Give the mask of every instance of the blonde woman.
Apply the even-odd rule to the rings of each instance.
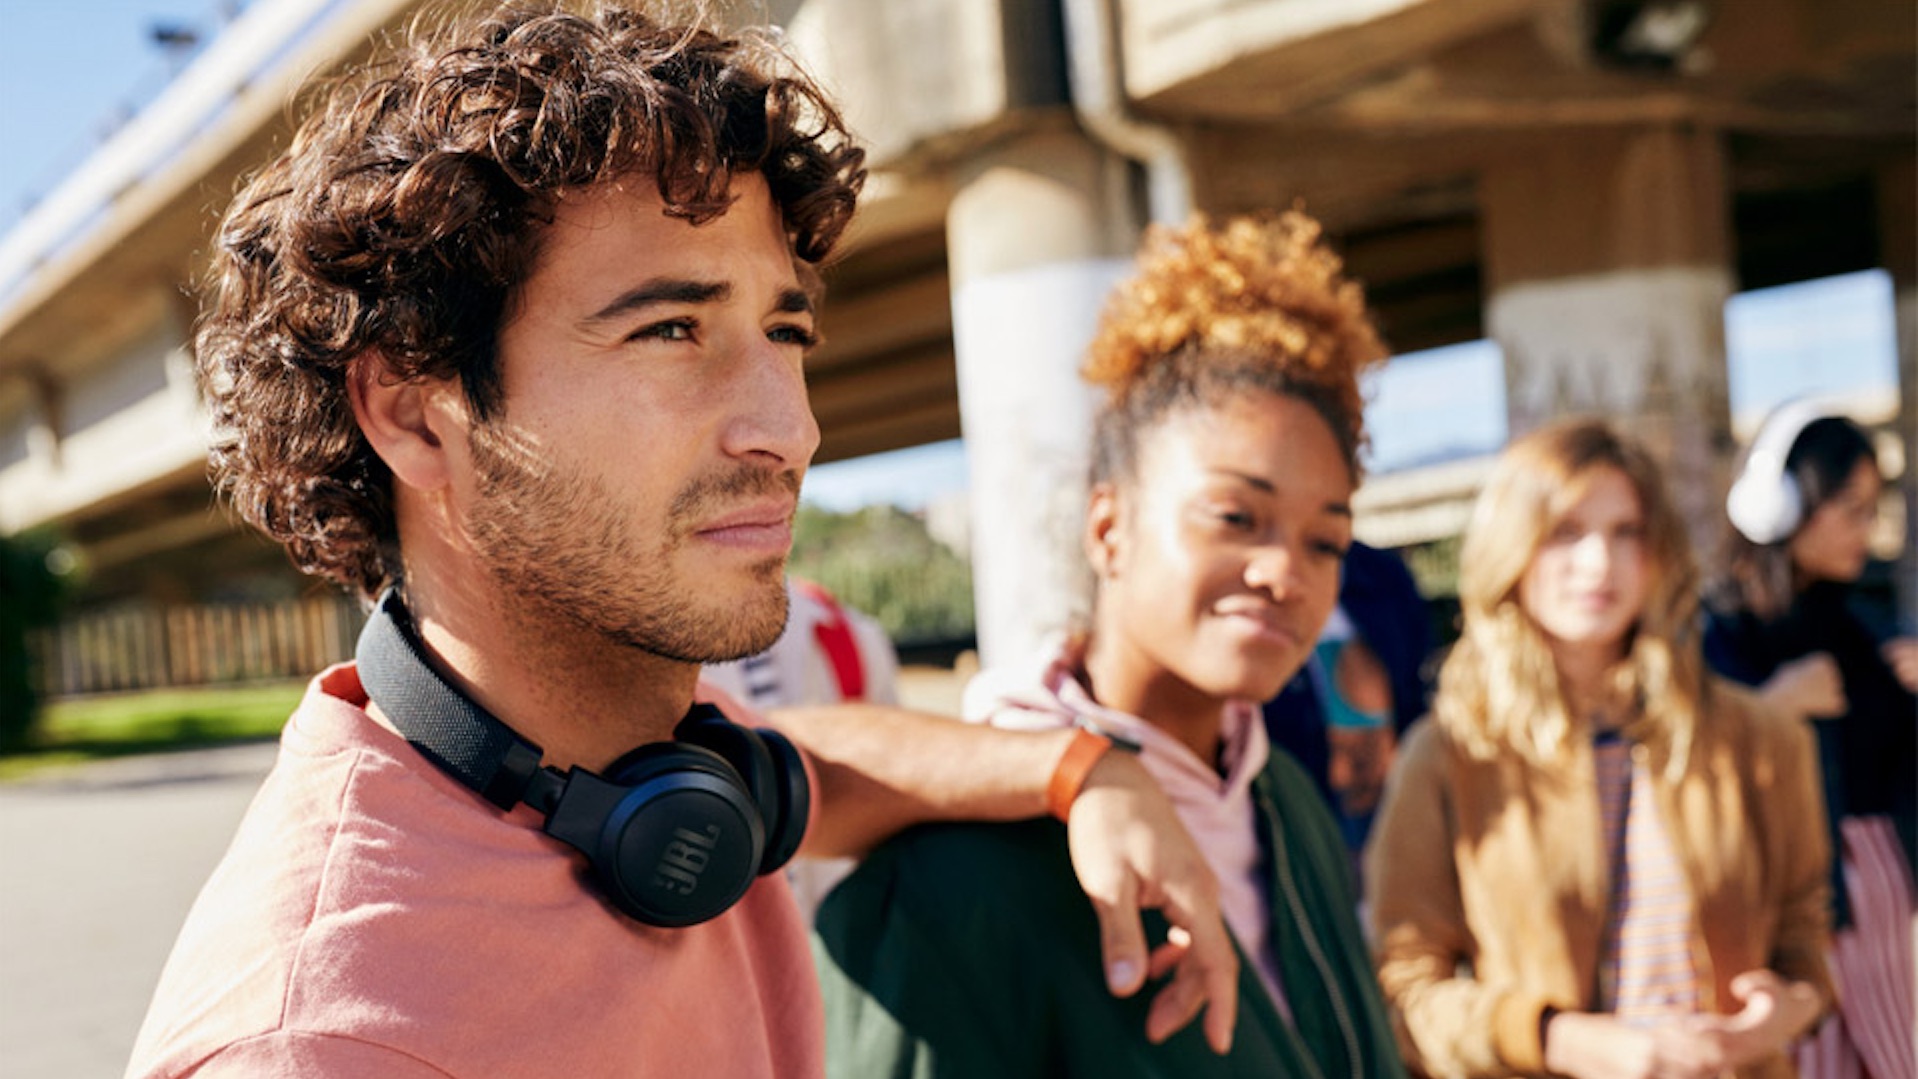
[[[1598,421],[1569,420],[1529,434],[1508,448],[1478,501],[1466,534],[1460,570],[1462,637],[1443,666],[1432,717],[1415,728],[1402,749],[1367,856],[1367,880],[1383,987],[1412,1066],[1434,1076],[1706,1077],[1733,1071],[1745,1079],[1793,1074],[1782,1049],[1827,1007],[1828,845],[1810,735],[1803,723],[1704,673],[1697,637],[1696,575],[1685,532],[1648,453]]]

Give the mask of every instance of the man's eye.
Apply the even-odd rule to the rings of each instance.
[[[805,349],[810,349],[818,343],[818,335],[813,331],[799,325],[787,325],[773,328],[767,334],[768,338],[778,343],[796,345]]]
[[[664,322],[651,324],[640,329],[630,336],[628,340],[653,339],[675,341],[685,341],[693,339],[695,324],[689,320],[669,320]]]

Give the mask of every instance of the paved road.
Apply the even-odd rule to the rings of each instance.
[[[0,1077],[10,1079],[111,1079],[122,1074],[148,1000],[176,933],[197,891],[214,866],[272,760],[272,743],[95,764],[63,773],[0,785]]]

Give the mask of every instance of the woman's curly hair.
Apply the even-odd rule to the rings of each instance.
[[[1140,435],[1180,409],[1213,405],[1250,388],[1297,398],[1313,406],[1332,429],[1355,482],[1365,438],[1359,375],[1386,359],[1387,353],[1366,308],[1361,287],[1344,276],[1341,260],[1325,245],[1320,224],[1300,211],[1289,211],[1274,217],[1234,217],[1215,227],[1201,214],[1177,230],[1156,226],[1147,233],[1135,276],[1120,286],[1108,304],[1082,370],[1082,377],[1107,393],[1095,422],[1092,478],[1094,483],[1135,476]]]
[[[769,38],[663,25],[635,12],[609,8],[589,16],[566,13],[554,5],[509,4],[473,21],[415,33],[393,58],[330,85],[287,149],[246,183],[219,229],[195,340],[196,362],[215,425],[213,476],[245,519],[285,545],[296,564],[370,596],[398,574],[390,474],[358,429],[345,392],[348,365],[374,353],[395,378],[459,379],[476,416],[484,420],[502,405],[496,347],[560,193],[632,175],[652,176],[669,213],[698,224],[726,212],[733,175],[758,172],[768,185],[797,259],[814,265],[826,257],[850,220],[865,175],[862,156],[834,107]]]

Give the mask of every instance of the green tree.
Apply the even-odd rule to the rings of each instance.
[[[791,573],[820,583],[846,604],[872,615],[896,642],[904,644],[959,639],[974,633],[971,569],[966,560],[931,536],[920,519],[894,506],[871,506],[852,513],[838,513],[803,505],[796,520]]]
[[[20,749],[30,738],[39,708],[34,664],[28,644],[29,631],[55,622],[64,591],[65,575],[54,568],[63,554],[56,536],[48,531],[32,531],[11,536],[0,536],[0,753]]]

